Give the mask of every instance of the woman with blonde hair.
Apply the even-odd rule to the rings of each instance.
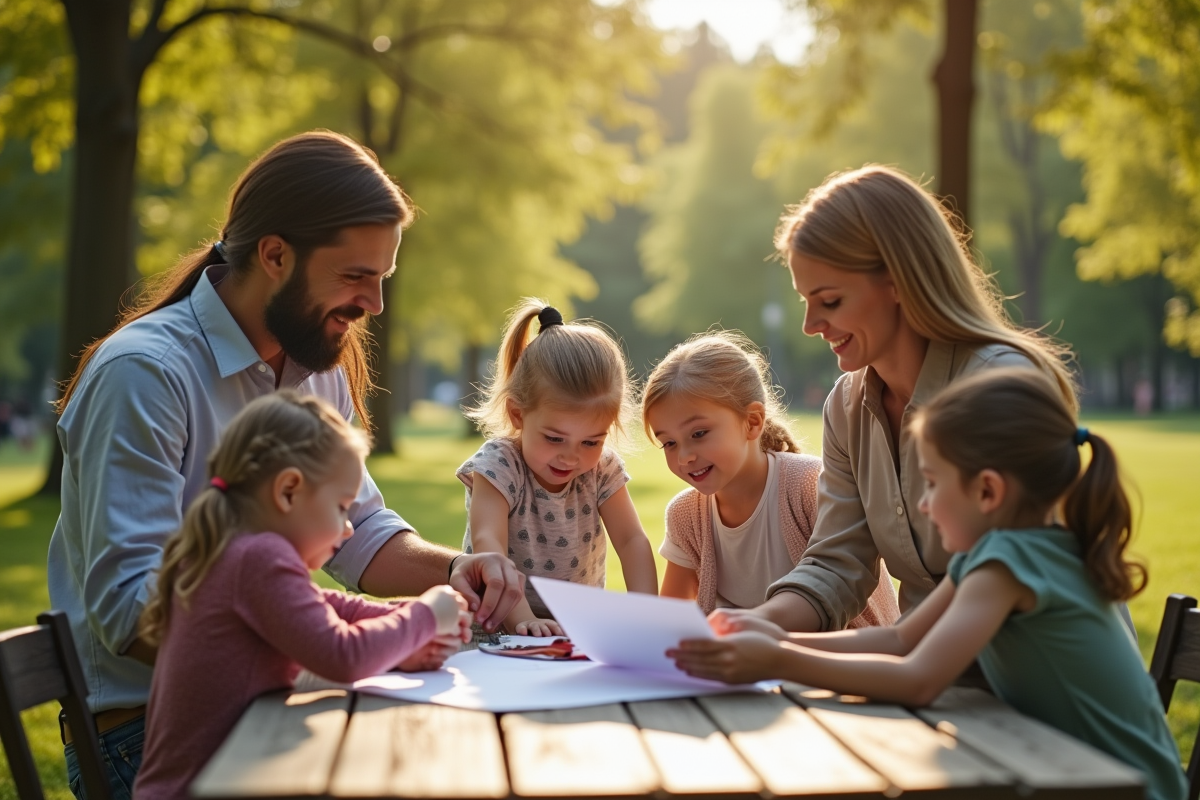
[[[753,609],[713,611],[712,622],[718,633],[745,629],[807,631],[840,630],[861,613],[878,584],[881,562],[899,583],[899,606],[903,613],[927,598],[947,571],[949,557],[931,523],[917,509],[923,486],[914,440],[905,431],[910,415],[945,386],[970,374],[1003,366],[1025,366],[1049,375],[1071,411],[1078,408],[1066,347],[1036,332],[1018,327],[1005,314],[1002,294],[971,257],[965,240],[939,202],[909,177],[891,167],[869,166],[832,176],[783,216],[775,238],[778,251],[786,258],[797,293],[806,304],[804,332],[827,340],[844,372],[826,401],[817,518],[808,548],[797,567],[769,588],[767,602]]]

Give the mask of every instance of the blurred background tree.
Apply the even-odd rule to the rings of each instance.
[[[216,233],[228,186],[249,160],[280,137],[317,126],[347,132],[374,149],[421,209],[406,234],[385,315],[374,320],[381,391],[372,404],[383,450],[396,440],[389,423],[439,386],[442,400],[470,402],[471,386],[484,378],[505,310],[524,294],[545,297],[571,314],[597,317],[620,335],[637,372],[643,373],[672,343],[714,324],[743,328],[765,348],[793,404],[818,405],[838,372],[825,346],[802,335],[800,307],[770,245],[782,206],[798,202],[829,173],[873,162],[896,164],[941,191],[945,174],[938,119],[945,102],[931,78],[947,58],[950,0],[780,0],[778,7],[808,33],[809,45],[784,58],[765,43],[758,52],[732,49],[713,28],[673,30],[654,24],[654,9],[674,1],[472,0],[106,0],[94,3],[0,0],[0,398],[43,403],[50,379],[63,377],[82,344],[111,327],[121,293]],[[1200,403],[1200,352],[1197,139],[1197,9],[1165,0],[960,0],[974,9],[971,68],[957,70],[975,86],[967,112],[972,246],[1012,299],[1013,317],[1068,339],[1078,351],[1087,404],[1130,406],[1146,385],[1160,408]],[[84,120],[120,122],[122,148],[133,130],[136,159],[108,158],[102,169],[128,175],[128,182],[96,180],[97,156],[81,144]],[[98,103],[100,78],[122,86],[103,114],[83,102]],[[77,65],[118,51],[124,66],[103,71]]]

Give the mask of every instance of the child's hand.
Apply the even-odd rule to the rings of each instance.
[[[436,637],[411,654],[397,665],[397,669],[407,672],[430,671],[440,669],[446,660],[459,651],[461,644],[461,638],[457,635],[445,635]]]
[[[708,615],[708,621],[712,629],[718,636],[722,636],[744,631],[755,631],[772,637],[777,640],[787,639],[787,632],[778,625],[755,614],[746,609],[716,609]]]
[[[784,650],[777,641],[764,634],[752,631],[747,631],[712,640],[683,640],[677,648],[666,651],[667,657],[673,659],[679,669],[694,677],[736,684],[750,683],[761,680],[779,677],[778,659]]]
[[[447,584],[430,588],[419,597],[416,601],[426,605],[433,611],[436,622],[436,632],[438,636],[449,635],[458,637],[462,636],[462,616],[468,609],[467,601],[456,591]]]
[[[564,635],[563,629],[555,621],[535,618],[518,623],[515,627],[515,633],[518,635],[524,635],[540,637],[556,636],[560,636]]]

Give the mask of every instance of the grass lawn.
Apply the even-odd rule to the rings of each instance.
[[[1200,543],[1194,538],[1200,529],[1200,415],[1138,419],[1122,416],[1095,416],[1085,423],[1112,441],[1138,494],[1139,528],[1133,549],[1150,564],[1151,580],[1148,589],[1130,604],[1144,656],[1149,659],[1167,593],[1200,593]],[[459,547],[464,527],[463,488],[453,477],[454,469],[473,452],[480,440],[463,438],[457,416],[423,405],[406,425],[400,455],[372,460],[370,470],[390,504],[430,540]],[[30,624],[49,603],[45,581],[45,554],[58,512],[57,499],[25,499],[40,483],[45,450],[24,453],[7,444],[0,452],[0,630]],[[656,549],[663,536],[663,511],[668,500],[683,486],[665,467],[660,452],[646,445],[625,455],[633,479],[629,487],[651,541]],[[24,715],[49,798],[68,799],[54,707],[45,706]],[[1189,685],[1180,688],[1169,717],[1178,742],[1189,749],[1200,719],[1200,691]],[[795,422],[810,452],[819,453],[820,417],[802,414]],[[0,800],[17,797],[6,764],[0,756]],[[623,588],[619,562],[610,550],[608,583],[611,588]],[[318,583],[334,585],[322,572],[317,574]],[[635,442],[645,441],[635,431]]]

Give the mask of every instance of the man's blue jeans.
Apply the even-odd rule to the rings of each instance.
[[[101,753],[113,800],[131,800],[134,781],[142,761],[145,726],[145,716],[120,724],[99,736]],[[74,744],[65,747],[69,788],[77,800],[87,800]]]

